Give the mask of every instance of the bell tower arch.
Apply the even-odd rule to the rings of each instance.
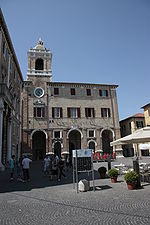
[[[32,81],[34,86],[36,80],[39,79],[44,82],[50,82],[52,78],[51,61],[52,63],[52,54],[50,49],[46,49],[43,42],[41,38],[40,37],[35,47],[34,48],[30,48],[27,54],[28,58],[28,62],[27,79],[28,81]]]

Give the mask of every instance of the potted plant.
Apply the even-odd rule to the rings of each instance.
[[[114,168],[113,168],[109,170],[108,171],[108,175],[111,179],[112,184],[113,183],[116,183],[117,181],[118,174],[118,170]]]
[[[99,167],[98,170],[98,171],[100,175],[100,177],[104,179],[106,176],[106,171],[107,171],[106,167],[102,166],[103,167]]]
[[[125,174],[124,178],[127,184],[129,190],[133,190],[135,186],[137,181],[138,175],[135,171],[129,171]]]

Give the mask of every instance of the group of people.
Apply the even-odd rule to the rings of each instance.
[[[13,181],[14,179],[14,175],[15,169],[16,167],[17,177],[17,181],[28,182],[30,181],[30,177],[29,173],[30,163],[33,161],[25,155],[23,158],[19,158],[19,159],[16,163],[15,156],[16,155],[12,155],[11,159],[9,160],[10,174],[10,181]],[[51,157],[48,155],[45,156],[44,161],[44,167],[43,169],[44,175],[53,176],[53,175],[57,176],[58,181],[60,181],[62,176],[65,177],[66,177],[65,173],[64,172],[64,160],[56,154],[55,153],[53,157]],[[66,162],[66,166],[68,166],[67,161]]]
[[[66,177],[66,176],[63,169],[64,169],[64,162],[60,156],[59,158],[57,154],[54,154],[54,157],[50,158],[50,156],[46,155],[45,159],[44,160],[44,175],[50,175],[48,176],[56,175],[58,180],[59,181],[60,181],[62,176]]]
[[[16,163],[15,159],[15,155],[12,155],[11,159],[9,160],[10,172],[10,181],[13,181],[14,180],[14,176],[15,168],[16,166],[17,176],[17,180],[20,181],[24,182],[29,181],[30,181],[29,169],[30,167],[30,162],[31,162],[33,161],[26,156],[23,157],[25,158],[19,158],[19,159]]]

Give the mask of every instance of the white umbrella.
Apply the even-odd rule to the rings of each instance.
[[[139,144],[139,149],[144,150],[146,150],[150,148],[150,143],[146,143],[144,144]]]
[[[99,149],[94,152],[98,153],[102,153],[104,151],[101,149]]]
[[[55,154],[53,152],[47,152],[46,155],[48,155]]]
[[[138,130],[137,130],[133,133],[124,137],[114,141],[109,144],[112,146],[118,145],[129,144],[133,144],[138,143],[136,144],[141,143],[150,142],[150,127],[145,127],[143,128],[142,128]]]
[[[65,151],[60,154],[69,154],[69,152]]]

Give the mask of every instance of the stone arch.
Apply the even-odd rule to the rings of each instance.
[[[113,148],[114,147],[110,146],[110,142],[112,142],[114,138],[114,132],[111,132],[114,130],[108,129],[103,129],[101,133],[102,145],[102,149],[104,154],[106,153],[107,155],[107,153],[112,155],[113,153]]]
[[[47,140],[48,138],[48,136],[45,130],[41,129],[36,129],[32,131],[30,138],[32,141],[33,134],[38,131],[40,131],[44,132],[44,133],[46,137]]]
[[[32,132],[31,138],[32,142],[32,156],[33,160],[43,160],[46,154],[46,132],[43,132],[43,130],[34,130],[36,131]]]
[[[39,58],[37,60],[36,58],[35,65],[35,70],[43,70],[44,68],[44,63],[43,59]]]
[[[76,128],[72,128],[68,131],[67,135],[67,139],[69,139],[69,136],[70,132],[75,131],[76,131],[80,132],[81,136],[81,140],[83,137],[83,135],[80,129]]]
[[[72,129],[66,134],[68,135],[69,143],[69,159],[71,162],[72,158],[72,150],[77,149],[81,149],[81,140],[82,132],[78,129]]]
[[[92,149],[93,149],[94,153],[95,151],[95,147],[96,149],[97,144],[95,140],[89,140],[87,144],[87,148]]]
[[[59,159],[61,156],[61,152],[62,146],[60,141],[55,141],[53,144],[53,150],[54,154],[58,155]]]
[[[113,141],[115,137],[114,129],[113,131],[111,128],[103,128],[100,132],[100,138],[102,138],[102,134],[104,130],[110,130],[111,131],[113,136]]]

